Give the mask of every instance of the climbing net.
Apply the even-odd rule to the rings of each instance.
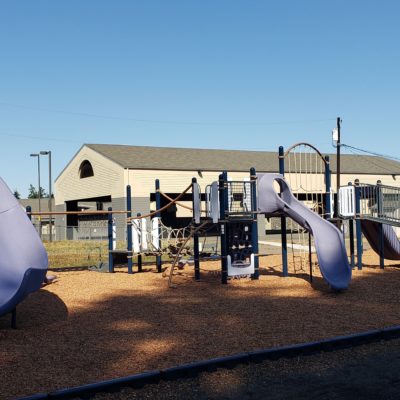
[[[307,143],[299,143],[290,147],[285,153],[285,177],[298,200],[303,202],[306,207],[324,217],[325,215],[324,199],[325,193],[325,175],[326,161],[320,152],[313,146]],[[309,250],[309,240],[313,241],[308,232],[294,221],[290,221],[289,227],[290,233],[290,244],[292,256],[292,261],[294,272],[300,271],[305,273],[309,258],[308,252]]]
[[[174,228],[164,225],[160,218],[154,218],[151,224],[147,224],[146,220],[135,219],[131,220],[133,232],[134,253],[142,253],[146,255],[161,255],[166,254],[172,257],[178,250],[181,244],[190,234],[190,225],[180,228]]]

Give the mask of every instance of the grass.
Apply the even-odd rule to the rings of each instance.
[[[49,264],[49,269],[56,268],[79,267],[84,267],[96,265],[99,261],[108,261],[108,241],[80,241],[66,240],[64,241],[55,241],[51,242],[45,241],[44,245],[48,254]],[[126,241],[117,241],[117,249],[126,249]],[[154,256],[143,256],[143,262],[149,261],[154,262]],[[162,261],[168,261],[171,259],[166,255],[162,255]]]

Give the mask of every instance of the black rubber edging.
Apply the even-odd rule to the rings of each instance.
[[[20,398],[19,400],[53,400],[79,398],[87,399],[93,396],[97,393],[104,392],[112,393],[118,391],[123,387],[140,388],[147,384],[154,384],[164,380],[173,380],[196,376],[199,372],[214,371],[220,368],[233,368],[240,364],[258,363],[267,360],[276,360],[282,358],[288,358],[314,354],[326,351],[332,351],[344,349],[382,340],[388,340],[400,338],[400,325],[387,328],[348,335],[339,336],[324,340],[266,349],[251,351],[223,357],[209,359],[160,370],[151,371],[120,378],[59,390],[53,392],[34,395]]]

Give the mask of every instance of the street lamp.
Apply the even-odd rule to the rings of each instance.
[[[38,205],[39,213],[41,212],[41,196],[40,177],[40,154],[36,153],[33,153],[29,155],[32,157],[37,157],[38,173]],[[39,232],[40,238],[41,236],[41,217],[39,214]]]
[[[52,210],[52,185],[51,164],[51,151],[40,151],[40,155],[48,155],[48,159],[49,163],[48,165],[49,177],[49,190],[48,197],[49,195],[48,204],[48,209],[51,214]],[[51,243],[52,239],[52,216],[50,213],[49,218],[49,240]]]

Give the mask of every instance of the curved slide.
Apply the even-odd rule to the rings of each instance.
[[[400,242],[392,226],[383,223],[383,255],[385,259],[392,260],[400,260]],[[374,251],[379,254],[379,234],[380,236],[379,227],[380,224],[374,221],[366,220],[361,219],[361,225],[362,231],[367,240]]]
[[[15,197],[2,179],[0,177],[0,316],[13,311],[20,302],[30,293],[39,289],[45,278],[48,264],[47,254],[37,232],[31,222]]]
[[[258,208],[261,213],[272,214],[278,213],[283,214],[291,218],[313,235],[321,273],[323,277],[333,289],[338,290],[346,289],[351,279],[351,268],[348,261],[345,245],[341,232],[334,225],[306,207],[299,201],[295,198],[283,176],[278,174],[260,174],[258,182]],[[281,193],[280,196],[274,188],[275,181],[279,184]]]

